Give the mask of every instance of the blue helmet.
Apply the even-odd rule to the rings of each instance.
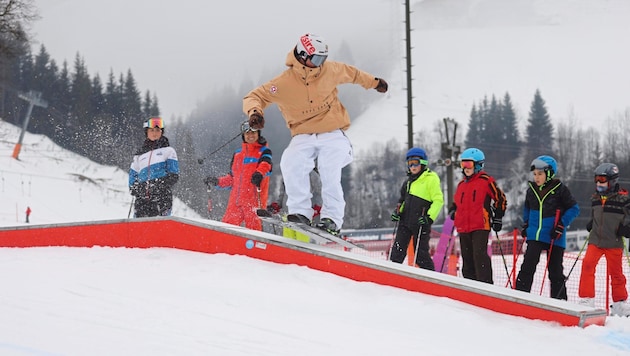
[[[461,153],[460,158],[461,161],[471,161],[475,162],[474,172],[477,173],[483,169],[485,161],[485,157],[484,153],[480,149],[474,148],[468,148]]]
[[[415,158],[419,160],[421,165],[428,166],[428,158],[426,152],[422,148],[414,147],[410,149],[409,149],[406,155],[406,159],[407,161],[411,159]]]
[[[410,149],[409,149],[406,155],[406,158],[407,160],[412,157],[418,157],[423,160],[428,160],[426,152],[421,148],[414,147]]]
[[[545,171],[547,175],[547,180],[552,179],[557,173],[557,164],[556,160],[552,157],[547,155],[541,155],[533,160],[531,164],[530,169],[532,171],[536,169]]]

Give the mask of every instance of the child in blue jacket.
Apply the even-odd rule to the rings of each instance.
[[[566,279],[563,273],[563,257],[566,246],[566,234],[565,229],[579,214],[579,206],[569,190],[559,179],[555,178],[557,171],[557,161],[550,156],[542,155],[533,160],[530,168],[533,173],[534,180],[529,182],[523,212],[524,225],[522,231],[522,235],[527,238],[527,247],[522,265],[516,281],[516,290],[530,292],[534,276],[542,250],[547,251],[547,265],[550,283],[550,293],[552,298],[568,300],[565,283]]]

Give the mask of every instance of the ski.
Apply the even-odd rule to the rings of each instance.
[[[438,244],[436,248],[436,251],[433,256],[433,259],[435,267],[435,271],[443,273],[448,273],[448,260],[452,252],[454,243],[453,240],[454,224],[452,219],[448,215],[443,224],[442,230]]]
[[[277,226],[289,228],[295,230],[308,236],[314,241],[321,244],[330,243],[335,243],[350,249],[354,248],[365,249],[361,246],[355,244],[340,237],[328,233],[313,226],[295,222],[291,222],[283,220],[282,216],[278,214],[274,214],[264,209],[257,209],[257,214],[261,220]]]

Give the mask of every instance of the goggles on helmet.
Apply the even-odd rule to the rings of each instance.
[[[153,128],[157,127],[161,129],[165,128],[164,127],[164,123],[162,118],[151,118],[145,122],[144,127],[147,128]]]
[[[244,133],[250,132],[254,132],[258,131],[257,129],[253,128],[250,126],[248,121],[245,121],[241,126],[241,132]]]
[[[460,161],[460,167],[463,169],[473,169],[475,165],[475,162],[470,160]]]
[[[599,175],[594,177],[594,182],[599,183],[607,183],[608,181],[608,177],[606,176]]]
[[[306,58],[310,59],[311,63],[317,67],[321,66],[324,63],[327,58],[327,56],[325,55],[321,55],[313,54]]]
[[[407,165],[409,168],[416,167],[422,165],[427,165],[427,160],[422,159],[418,157],[409,157],[411,158],[407,159]]]
[[[530,166],[530,171],[534,171],[535,169],[539,170],[543,170],[543,171],[551,169],[548,163],[544,161],[539,159],[535,159],[532,163],[531,168]]]

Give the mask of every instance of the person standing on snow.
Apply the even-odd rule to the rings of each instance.
[[[527,238],[527,247],[516,282],[516,290],[530,292],[534,276],[542,250],[547,251],[547,266],[549,274],[551,298],[567,300],[566,279],[563,273],[563,258],[566,245],[566,233],[565,229],[579,214],[580,208],[567,186],[554,176],[558,173],[556,160],[552,157],[547,155],[542,155],[533,160],[530,167],[534,180],[529,182],[529,187],[526,193],[523,211],[523,219],[524,223],[521,233],[523,237]]]
[[[231,171],[226,175],[219,177],[208,176],[203,182],[210,186],[217,186],[223,188],[231,188],[228,204],[222,221],[234,225],[245,223],[245,227],[256,230],[262,230],[262,222],[256,213],[256,209],[266,209],[267,205],[269,182],[269,176],[272,170],[272,153],[267,145],[267,141],[261,134],[260,130],[252,128],[246,120],[241,126],[243,144],[233,155],[231,163]]]
[[[612,315],[630,316],[630,304],[627,303],[628,293],[622,264],[623,260],[624,236],[630,237],[630,197],[627,190],[620,187],[618,183],[619,175],[619,167],[612,163],[603,163],[594,170],[594,179],[596,191],[591,198],[591,219],[587,224],[586,228],[589,232],[588,245],[582,264],[578,293],[580,298],[579,304],[594,307],[595,287],[595,273],[597,265],[603,255],[606,259],[607,271],[610,276],[613,304],[611,310]]]
[[[135,197],[134,210],[134,217],[170,216],[172,211],[173,195],[172,190],[179,177],[179,168],[176,150],[170,146],[169,141],[164,135],[164,120],[158,117],[152,117],[143,124],[146,139],[145,139],[141,148],[134,154],[129,173],[129,185],[130,193]]]
[[[309,174],[315,166],[317,160],[322,186],[322,199],[321,220],[315,226],[334,235],[338,235],[343,224],[345,204],[341,182],[341,170],[353,160],[352,146],[344,131],[350,127],[349,115],[339,99],[337,86],[346,83],[358,84],[367,89],[373,88],[382,93],[387,92],[388,86],[385,81],[355,67],[340,62],[326,61],[328,54],[328,46],[323,38],[314,34],[306,34],[301,36],[296,46],[288,53],[285,63],[289,68],[273,79],[249,92],[243,99],[243,110],[249,119],[250,126],[260,129],[264,127],[264,108],[275,102],[281,111],[292,136],[290,143],[283,153],[281,160],[281,168],[288,198],[287,203],[289,221],[310,224],[313,213],[309,183]]]
[[[428,160],[425,151],[420,148],[414,147],[407,152],[406,157],[408,179],[402,185],[400,198],[396,208],[391,217],[392,221],[398,221],[398,226],[391,252],[391,261],[398,263],[403,263],[410,240],[413,236],[414,249],[417,245],[415,253],[415,263],[422,269],[436,270],[429,251],[429,245],[431,226],[438,216],[443,206],[444,201],[441,189],[439,176],[428,168]]]
[[[463,179],[458,183],[449,212],[459,235],[461,254],[463,261],[462,273],[464,278],[471,279],[487,283],[493,284],[493,280],[491,260],[487,248],[490,229],[498,233],[502,228],[502,219],[507,206],[505,194],[497,186],[495,180],[484,171],[485,156],[483,152],[476,148],[468,148],[461,153],[460,157]]]

